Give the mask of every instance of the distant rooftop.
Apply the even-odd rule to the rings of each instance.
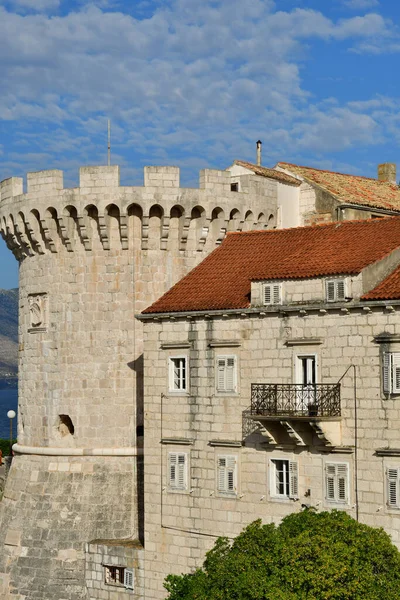
[[[241,166],[252,171],[257,175],[277,180],[277,181],[293,185],[300,186],[302,182],[298,179],[280,171],[270,168],[265,167],[244,161],[239,160],[235,160],[234,164]]]
[[[285,162],[280,162],[275,166],[302,177],[307,182],[315,184],[333,195],[342,202],[353,204],[385,209],[400,211],[400,188],[395,184],[380,180],[361,176],[346,174],[303,166]]]

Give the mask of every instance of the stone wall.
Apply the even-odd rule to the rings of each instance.
[[[94,540],[86,545],[86,563],[85,568],[86,584],[88,591],[88,600],[113,600],[117,596],[119,600],[134,600],[145,597],[145,583],[143,557],[143,548],[137,540],[130,541],[120,540]],[[106,569],[115,567],[119,569],[119,574],[122,581],[117,583],[107,581]],[[131,570],[133,576],[132,589],[125,587],[122,577],[126,568]]]
[[[200,189],[180,189],[178,167],[145,167],[145,187],[120,187],[118,167],[82,167],[79,188],[64,189],[62,172],[55,170],[28,174],[26,195],[21,178],[13,178],[0,183],[0,233],[20,263],[19,376],[19,418],[16,454],[1,507],[0,548],[1,598],[11,595],[19,600],[74,600],[86,597],[84,544],[94,539],[143,539],[143,476],[141,468],[143,439],[143,358],[142,325],[133,317],[159,297],[220,243],[228,230],[272,227],[265,215],[276,215],[276,198],[272,195],[230,191],[230,176],[226,171],[205,170],[200,173]]]
[[[400,467],[400,414],[397,396],[388,397],[383,394],[381,376],[383,350],[400,351],[398,306],[353,307],[344,311],[325,304],[322,311],[310,309],[303,314],[293,308],[280,306],[279,312],[264,308],[262,312],[242,311],[236,315],[213,315],[145,321],[145,428],[146,569],[152,576],[146,598],[164,598],[163,581],[168,573],[188,572],[201,564],[207,551],[219,535],[233,537],[247,524],[256,519],[278,523],[282,517],[307,505],[322,510],[338,508],[355,517],[357,500],[360,521],[383,527],[400,547],[400,510],[388,506],[386,472],[388,467]],[[278,419],[262,425],[248,418],[252,383],[296,383],[296,356],[316,356],[317,382],[335,384],[345,375],[341,383],[341,417],[324,423]],[[272,459],[298,461],[298,499],[278,498],[271,492]],[[345,502],[327,501],[325,485],[325,466],[329,464],[347,464],[349,495]],[[168,392],[168,358],[176,355],[187,355],[190,381],[187,393]],[[216,360],[220,355],[236,357],[238,369],[237,392],[218,392],[216,385]],[[188,484],[184,491],[170,490],[168,484],[168,454],[172,452],[186,453],[189,461]],[[234,494],[218,494],[216,464],[217,456],[234,456],[237,463],[237,488]],[[358,412],[358,499],[355,486],[355,435],[354,388]],[[379,344],[375,336],[386,335]]]

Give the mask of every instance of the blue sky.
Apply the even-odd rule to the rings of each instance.
[[[25,175],[27,171],[55,168],[63,169],[66,185],[76,185],[79,165],[106,163],[107,116],[112,120],[112,162],[121,166],[122,184],[141,184],[144,164],[174,164],[181,167],[183,185],[197,186],[198,171],[204,167],[225,168],[236,158],[254,160],[256,139],[263,140],[263,163],[270,167],[280,160],[375,177],[377,163],[387,161],[400,163],[400,98],[398,64],[400,57],[400,1],[389,0],[203,0],[0,0],[0,178]],[[17,286],[17,264],[0,240],[0,289]]]

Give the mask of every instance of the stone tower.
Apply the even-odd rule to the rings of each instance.
[[[227,230],[273,227],[276,214],[276,194],[271,182],[257,177],[257,184],[244,182],[239,193],[228,171],[202,170],[199,189],[180,189],[178,167],[145,167],[143,187],[120,187],[118,166],[81,168],[79,188],[63,189],[63,172],[55,170],[27,174],[27,192],[23,194],[23,179],[11,178],[0,183],[0,233],[20,264],[19,340],[20,344],[18,442],[0,511],[0,597],[4,600],[65,600],[142,597],[143,579],[141,548],[145,520],[142,473],[143,415],[142,336],[141,325],[134,317],[182,277],[221,242]],[[104,567],[109,564],[111,581],[119,575],[112,565],[122,565],[134,571],[135,592],[105,582]]]

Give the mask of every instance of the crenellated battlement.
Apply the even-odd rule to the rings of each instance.
[[[27,191],[23,194],[23,178],[11,178],[0,182],[0,233],[19,261],[29,255],[51,252],[84,250],[91,252],[97,245],[107,251],[112,247],[119,249],[201,251],[220,243],[228,230],[257,229],[276,226],[276,203],[258,193],[231,191],[231,176],[229,171],[206,169],[200,171],[199,188],[180,188],[180,168],[171,166],[149,166],[144,168],[144,186],[120,186],[120,171],[118,166],[94,166],[79,169],[79,188],[64,188],[62,170],[48,170],[27,174]]]

